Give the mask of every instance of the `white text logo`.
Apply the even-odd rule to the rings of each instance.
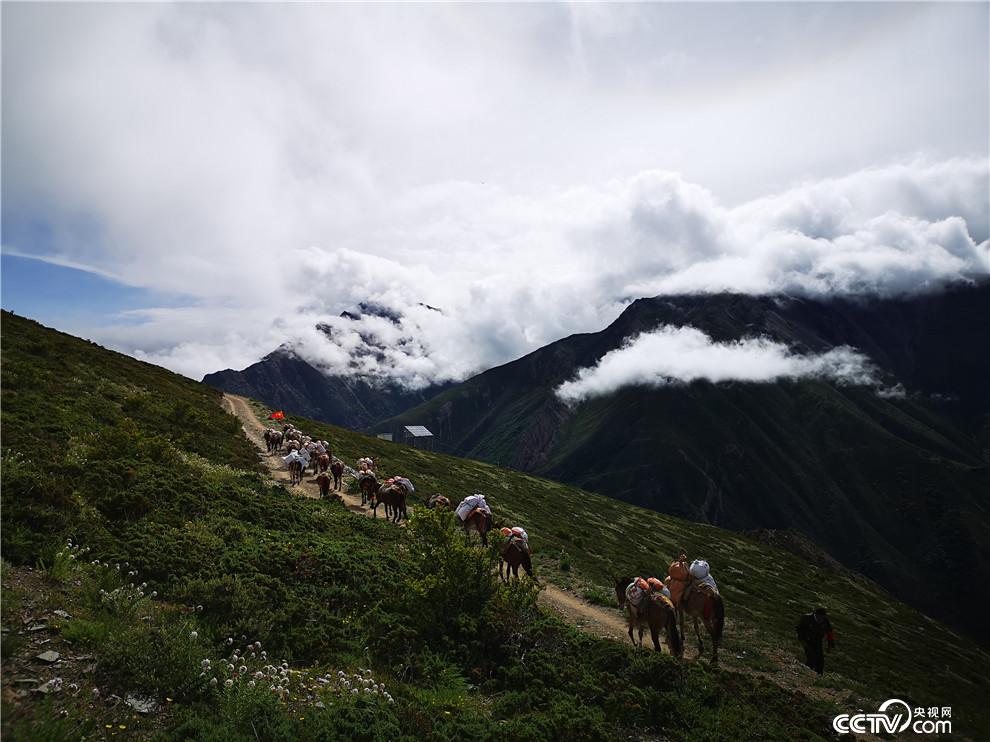
[[[833,729],[839,733],[878,734],[884,733],[893,734],[903,732],[910,727],[913,732],[920,734],[951,734],[951,707],[917,707],[913,709],[905,702],[899,699],[889,699],[880,706],[877,713],[842,714],[833,718]]]

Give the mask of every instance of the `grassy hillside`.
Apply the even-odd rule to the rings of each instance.
[[[671,517],[562,484],[480,462],[418,450],[305,419],[289,417],[297,426],[322,433],[335,444],[335,453],[352,462],[361,455],[378,456],[385,474],[405,474],[416,484],[419,496],[442,493],[454,500],[475,492],[485,493],[499,518],[510,525],[522,525],[529,531],[537,571],[591,599],[610,596],[612,576],[617,573],[662,574],[681,546],[691,556],[709,559],[727,606],[726,667],[781,673],[780,653],[800,655],[792,630],[798,616],[819,604],[828,606],[842,646],[828,657],[829,673],[820,685],[849,690],[851,703],[899,697],[922,703],[931,695],[947,705],[953,704],[986,734],[990,732],[990,719],[982,702],[990,688],[982,668],[990,661],[990,655],[953,631],[897,601],[876,584],[849,571],[816,566],[789,553],[762,545],[740,534]],[[693,654],[694,639],[688,639],[689,656]]]
[[[720,671],[580,634],[534,606],[535,592],[524,584],[505,589],[492,577],[493,553],[467,546],[444,517],[421,510],[407,529],[349,514],[340,504],[303,499],[266,480],[236,421],[222,411],[216,391],[5,313],[2,320],[4,736],[11,739],[73,739],[109,736],[167,739],[531,739],[535,738],[810,739],[830,736],[829,720],[839,709],[753,674],[754,669],[773,675],[775,652],[794,652],[791,624],[816,601],[830,606],[841,642],[824,682],[852,690],[843,712],[861,701],[897,695],[926,704],[952,705],[957,728],[976,737],[989,735],[985,681],[977,674],[990,658],[864,583],[822,570],[729,533],[663,517],[522,474],[400,447],[337,429],[326,429],[342,456],[381,455],[386,471],[410,475],[424,494],[486,492],[501,517],[528,526],[541,572],[592,596],[602,593],[613,569],[654,572],[677,545],[710,557],[727,600],[730,625],[725,658],[752,672]],[[66,687],[42,695],[15,684],[26,676],[44,682],[58,674]],[[121,699],[146,695],[159,704],[149,716],[131,713]],[[45,647],[63,654],[54,668],[34,658]],[[376,687],[356,691],[370,673]]]

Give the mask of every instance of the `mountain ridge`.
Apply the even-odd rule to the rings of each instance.
[[[944,294],[887,300],[809,299],[732,295],[665,297],[636,300],[604,331],[571,336],[478,375],[381,425],[382,430],[413,423],[430,426],[444,451],[529,471],[666,513],[736,529],[797,529],[846,565],[878,580],[904,600],[958,623],[967,592],[965,581],[940,576],[937,568],[947,560],[987,565],[990,528],[984,494],[990,490],[988,471],[990,350],[979,340],[990,336],[990,282]],[[801,352],[816,353],[847,344],[866,354],[889,382],[903,385],[903,398],[880,396],[872,389],[807,380],[768,384],[695,382],[654,388],[631,386],[570,406],[556,397],[555,388],[637,335],[663,325],[697,327],[719,343],[764,336]],[[925,597],[916,590],[919,578],[927,582]]]

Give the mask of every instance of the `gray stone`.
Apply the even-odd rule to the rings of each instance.
[[[50,650],[37,655],[37,659],[45,662],[52,663],[58,661],[60,657],[60,653]]]
[[[157,709],[158,705],[155,700],[130,693],[125,697],[125,703],[138,713],[143,714],[148,714],[152,713]]]

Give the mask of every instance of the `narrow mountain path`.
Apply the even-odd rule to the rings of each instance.
[[[544,581],[539,601],[543,605],[550,607],[580,629],[598,636],[627,641],[625,620],[615,611],[592,605],[570,593]],[[280,454],[268,454],[263,435],[267,425],[258,416],[247,398],[229,393],[224,393],[224,407],[239,419],[246,436],[259,449],[259,457],[269,470],[274,480],[286,486],[290,490],[312,498],[320,498],[317,483],[307,475],[301,485],[292,486],[287,470]],[[372,512],[362,505],[359,497],[342,492],[336,492],[350,510],[369,516]],[[350,470],[346,470],[345,478]]]
[[[589,604],[576,596],[549,583],[542,581],[544,588],[539,597],[540,604],[550,607],[579,629],[600,637],[628,641],[626,621],[617,612]],[[664,651],[667,646],[663,643]]]
[[[307,473],[300,485],[292,485],[289,473],[280,453],[268,454],[264,436],[264,432],[267,426],[257,416],[246,398],[228,393],[224,393],[224,407],[240,420],[245,434],[258,450],[259,457],[271,473],[273,480],[282,484],[289,490],[314,499],[320,499],[319,488],[311,474]],[[370,517],[373,512],[361,505],[361,498],[342,491],[332,493],[340,497],[348,509]],[[345,478],[348,473],[345,468]]]
[[[628,638],[626,622],[617,610],[590,604],[575,595],[548,582],[544,578],[538,602],[553,610],[578,629],[596,636],[626,642]],[[723,648],[720,658],[725,669],[762,678],[789,690],[796,690],[819,700],[840,704],[848,699],[849,691],[842,689],[814,685],[814,676],[795,658],[782,648],[771,653],[770,660],[776,669],[765,671],[748,667]],[[258,416],[247,398],[224,392],[223,406],[240,420],[246,436],[259,449],[259,457],[269,470],[274,480],[285,485],[289,490],[318,500],[319,491],[314,479],[306,477],[301,485],[292,486],[281,454],[267,454],[263,433],[267,426]],[[361,505],[360,497],[337,491],[347,508],[370,518],[371,510]],[[685,656],[690,661],[695,661],[696,642],[688,621],[685,626],[687,636]],[[752,631],[729,620],[726,625],[727,630],[743,636]],[[644,639],[644,647],[653,648],[648,634]],[[346,467],[345,477],[353,477],[353,469]],[[666,642],[661,639],[663,650],[667,651]]]

